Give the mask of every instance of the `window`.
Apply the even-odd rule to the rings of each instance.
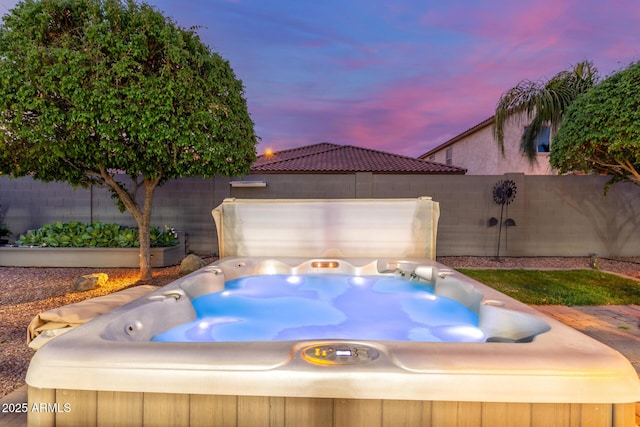
[[[550,127],[546,126],[542,126],[537,136],[536,141],[536,149],[537,153],[549,153],[550,151],[551,136]],[[525,131],[526,133],[530,127],[525,127]]]
[[[448,148],[447,148],[445,152],[446,162],[447,165],[452,165],[452,147]]]
[[[538,134],[536,143],[537,147],[537,153],[550,153],[550,127],[542,127],[539,134]]]

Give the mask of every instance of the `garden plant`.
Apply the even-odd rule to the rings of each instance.
[[[15,244],[23,246],[60,247],[99,247],[128,248],[140,246],[138,229],[109,223],[97,222],[86,224],[80,222],[56,223],[47,224],[36,230],[32,230],[19,237]],[[164,228],[150,227],[150,247],[168,247],[178,245],[178,236],[174,229],[166,226]]]
[[[196,32],[197,28],[184,29],[150,5],[129,0],[39,0],[20,2],[4,16],[0,31],[0,79],[4,88],[0,93],[0,137],[0,173],[16,177],[29,176],[37,180],[66,182],[74,186],[106,188],[122,211],[126,210],[135,218],[139,231],[141,280],[151,279],[150,250],[151,216],[155,189],[169,180],[186,177],[240,176],[246,174],[256,157],[254,125],[247,110],[243,84],[235,75],[229,63],[202,42]]]

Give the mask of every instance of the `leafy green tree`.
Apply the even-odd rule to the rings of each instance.
[[[615,182],[626,181],[640,186],[640,61],[608,77],[575,100],[567,111],[564,122],[553,139],[550,163],[562,173],[581,171],[608,175],[612,178],[606,188]]]
[[[598,72],[591,62],[585,61],[577,64],[570,70],[561,71],[546,82],[538,81],[523,80],[519,84],[502,95],[496,107],[494,126],[494,136],[499,145],[500,149],[504,154],[504,127],[512,119],[521,119],[523,115],[528,124],[525,128],[521,141],[521,151],[526,154],[531,164],[535,162],[537,151],[537,137],[544,126],[550,126],[553,134],[558,130],[568,106],[575,100],[577,96],[591,88],[598,81]]]
[[[150,5],[129,0],[24,0],[4,17],[0,32],[0,139],[0,172],[14,176],[30,176],[41,181],[60,181],[82,186],[96,185],[110,190],[122,210],[127,209],[137,221],[140,234],[140,270],[142,279],[150,279],[149,231],[154,190],[170,179],[191,176],[211,177],[218,174],[233,176],[246,174],[255,158],[256,135],[247,109],[242,82],[236,78],[228,62],[201,42],[194,29],[183,29]]]

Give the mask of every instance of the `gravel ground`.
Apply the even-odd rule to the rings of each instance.
[[[26,331],[31,319],[39,313],[64,305],[107,294],[133,286],[143,284],[137,280],[138,269],[116,268],[103,269],[91,268],[26,268],[0,267],[0,398],[24,384],[27,367],[34,351],[26,345]],[[583,269],[590,268],[591,259],[587,257],[569,258],[544,257],[540,258],[503,258],[497,259],[489,257],[440,257],[437,261],[454,268],[508,268]],[[599,269],[640,279],[640,258],[626,258],[618,261],[603,259],[598,260]],[[72,284],[78,276],[104,271],[110,278],[105,286],[87,292],[72,292]],[[175,266],[154,270],[153,280],[144,283],[162,286],[180,277],[179,268]],[[214,259],[207,259],[210,263]]]
[[[156,268],[153,272],[153,279],[145,282],[138,281],[138,269],[124,268],[34,268],[0,267],[0,398],[24,384],[28,364],[34,352],[26,343],[26,333],[29,323],[37,314],[58,307],[91,298],[106,295],[126,288],[142,284],[161,286],[180,278],[179,265],[163,268]],[[106,285],[90,291],[74,292],[71,286],[79,276],[98,272],[106,273],[109,278]],[[206,258],[210,263],[214,258]]]

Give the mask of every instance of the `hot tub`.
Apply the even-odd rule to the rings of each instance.
[[[434,261],[437,205],[427,198],[414,200],[266,201],[227,201],[215,210],[222,258],[217,262],[49,342],[34,355],[27,376],[30,406],[39,405],[46,410],[29,412],[30,425],[119,425],[291,425],[464,425],[569,425],[634,426],[635,401],[640,400],[638,377],[627,360],[612,349]],[[196,318],[193,301],[204,295],[224,291],[226,282],[247,276],[276,275],[291,277],[338,274],[353,277],[393,277],[432,289],[436,297],[453,299],[477,315],[477,326],[485,338],[482,342],[429,342],[405,340],[371,340],[355,337],[241,342],[153,342],[154,336]],[[366,205],[369,215],[361,216]]]

